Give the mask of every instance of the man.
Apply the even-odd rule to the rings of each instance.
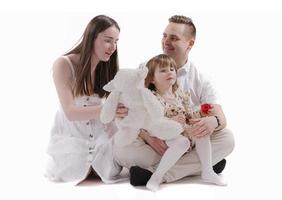
[[[224,169],[226,161],[224,158],[231,153],[234,147],[234,139],[231,131],[225,129],[226,125],[226,120],[221,107],[218,103],[216,95],[211,83],[205,80],[188,58],[191,50],[195,42],[196,36],[196,28],[191,19],[184,16],[175,15],[169,19],[169,23],[165,29],[163,34],[162,43],[163,52],[176,60],[177,68],[177,77],[179,85],[184,91],[189,91],[192,99],[192,105],[199,105],[203,103],[208,103],[212,104],[214,109],[213,116],[209,116],[204,118],[195,119],[194,129],[191,134],[196,137],[203,137],[210,134],[212,148],[212,154],[215,173],[219,173]],[[150,178],[155,167],[160,160],[167,147],[165,142],[155,137],[151,137],[147,132],[141,131],[139,140],[134,143],[125,147],[115,147],[114,152],[116,160],[123,166],[130,169],[130,183],[135,186],[140,185],[145,185]],[[192,150],[191,152],[184,154],[176,164],[164,175],[163,182],[172,182],[187,176],[200,173],[200,162],[195,150]],[[126,109],[120,108],[117,112],[117,116],[126,113]]]

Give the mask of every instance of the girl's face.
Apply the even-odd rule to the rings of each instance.
[[[174,67],[170,66],[163,67],[157,66],[155,70],[154,77],[153,81],[152,82],[155,86],[157,90],[166,90],[172,88],[176,81],[176,71]]]
[[[98,35],[95,41],[94,42],[94,56],[100,61],[105,61],[105,62],[109,60],[111,55],[114,53],[117,47],[117,42],[119,38],[119,30],[114,26],[112,26],[100,33]]]

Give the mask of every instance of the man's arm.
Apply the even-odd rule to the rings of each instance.
[[[226,123],[226,118],[223,111],[221,106],[218,104],[213,104],[213,112],[211,113],[212,115],[210,116],[215,116],[219,119],[215,119],[217,120],[217,128],[216,126],[215,131],[218,131],[223,129],[226,128],[227,122]]]
[[[206,135],[210,135],[226,127],[226,119],[223,111],[221,106],[215,102],[219,101],[218,100],[218,97],[217,92],[213,86],[212,82],[205,76],[204,75],[200,73],[199,76],[199,85],[201,85],[202,86],[200,95],[198,94],[200,102],[205,103],[209,103],[212,105],[212,109],[210,113],[207,116],[200,119],[195,119],[193,130],[191,134],[197,137],[202,137]]]
[[[206,135],[210,135],[226,127],[226,119],[221,107],[219,104],[212,104],[213,108],[211,112],[205,117],[200,118],[190,119],[191,124],[193,124],[193,125],[189,132],[191,132],[188,134],[192,137],[200,138],[206,136]]]
[[[144,141],[146,143],[155,151],[160,155],[162,156],[164,154],[168,147],[164,141],[156,137],[150,136],[148,132],[146,130],[142,129],[139,134],[139,135]]]

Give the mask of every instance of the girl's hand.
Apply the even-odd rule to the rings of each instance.
[[[205,117],[196,119],[192,119],[190,120],[192,125],[192,127],[190,131],[190,136],[197,138],[205,137],[206,136],[210,136],[214,131],[218,124],[216,118],[212,116],[208,116],[210,117]]]
[[[186,118],[184,114],[179,114],[176,116],[172,117],[172,121],[173,120],[183,125],[186,123]]]

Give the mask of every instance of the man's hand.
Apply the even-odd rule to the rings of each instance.
[[[128,114],[128,108],[123,105],[124,104],[119,103],[117,108],[115,117],[117,118],[121,118],[121,119],[127,116]]]
[[[189,132],[189,136],[193,137],[198,138],[204,137],[212,134],[217,127],[218,126],[216,118],[214,116],[211,116],[207,117],[191,119],[189,121],[192,125],[192,127]]]
[[[166,143],[162,140],[156,137],[153,137],[149,135],[147,131],[143,130],[142,130],[139,135],[150,147],[160,155],[162,156],[164,154],[168,147]]]
[[[146,142],[160,155],[162,156],[164,154],[168,147],[166,143],[162,140],[156,137],[148,136],[148,138]]]

